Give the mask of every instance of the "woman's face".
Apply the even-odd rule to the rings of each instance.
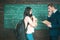
[[[30,14],[32,14],[32,8],[30,11]]]

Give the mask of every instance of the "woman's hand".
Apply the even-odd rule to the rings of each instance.
[[[34,15],[33,17],[33,21],[35,25],[36,28],[37,25],[37,19]]]

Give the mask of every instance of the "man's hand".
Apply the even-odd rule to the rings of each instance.
[[[48,16],[49,18],[52,14],[52,12],[48,12]]]
[[[51,23],[49,21],[45,20],[41,22],[45,24],[49,27],[51,27]]]

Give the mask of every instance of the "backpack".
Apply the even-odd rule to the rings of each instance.
[[[26,32],[25,27],[24,20],[23,20],[19,21],[19,23],[17,24],[16,31],[16,36],[17,40],[27,40],[26,36]]]

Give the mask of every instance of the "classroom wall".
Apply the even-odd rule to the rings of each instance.
[[[17,40],[16,37],[15,32],[14,31],[16,30],[14,30],[16,26],[16,24],[23,18],[22,14],[23,16],[24,9],[28,6],[32,7],[33,12],[33,16],[34,15],[37,17],[38,21],[38,25],[35,29],[35,33],[34,34],[35,40],[49,40],[49,29],[45,26],[47,25],[42,24],[41,21],[47,18],[47,13],[48,15],[47,8],[47,4],[53,2],[60,11],[60,0],[0,0],[0,40]],[[18,15],[19,15],[19,16],[18,17]]]

